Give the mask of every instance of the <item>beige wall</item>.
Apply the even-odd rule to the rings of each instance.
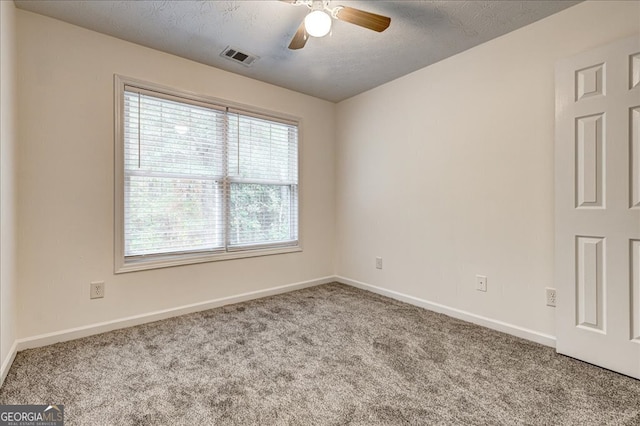
[[[334,104],[169,55],[28,12],[18,11],[18,34],[20,162],[19,199],[19,253],[20,299],[19,338],[27,337],[278,286],[333,275],[334,195]],[[303,253],[209,263],[114,275],[114,156],[113,83],[114,73],[295,116],[301,117],[301,194]],[[106,298],[99,300],[89,300],[89,283],[96,280],[106,281]]]
[[[554,309],[545,306],[545,286],[553,287],[554,237],[554,69],[556,60],[640,32],[640,2],[586,2],[343,102],[337,105],[337,232],[336,271],[338,275],[549,335],[555,335]],[[475,274],[488,275],[487,293],[475,291]],[[383,256],[384,270],[375,270],[375,256]]]
[[[0,1],[0,363],[5,363],[16,338],[18,309],[17,302],[17,202],[16,182],[17,164],[16,158],[17,138],[17,99],[16,84],[17,80],[16,67],[16,34],[15,21],[16,11],[12,2]]]
[[[544,305],[544,286],[553,286],[553,178],[554,64],[559,59],[640,31],[640,2],[587,2],[336,105],[23,11],[17,11],[19,84],[18,214],[19,339],[321,277],[339,275],[549,335],[554,335],[554,310]],[[302,117],[302,219],[304,253],[210,263],[117,275],[113,273],[113,73]],[[3,329],[15,327],[15,275],[2,269],[2,355],[14,339]],[[90,302],[87,285],[95,280],[106,280],[106,298]],[[475,290],[475,274],[489,275],[489,292],[481,293]],[[6,220],[16,221],[2,206],[3,244],[15,244],[15,237],[4,233]],[[14,187],[3,180],[2,199],[15,197]],[[384,257],[384,270],[375,270],[374,256]],[[13,161],[1,173],[16,173]],[[2,94],[2,105],[16,101]]]

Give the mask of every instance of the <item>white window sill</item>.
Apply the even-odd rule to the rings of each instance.
[[[142,257],[129,260],[125,259],[116,267],[115,274],[155,269],[185,265],[226,260],[265,256],[272,255],[299,252],[303,251],[299,244],[297,245],[276,247],[255,249],[247,249],[235,251],[208,253],[196,253],[160,256],[156,256]]]

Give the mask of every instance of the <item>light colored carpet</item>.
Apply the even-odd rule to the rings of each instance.
[[[220,308],[19,353],[0,393],[0,404],[64,403],[67,425],[189,425],[198,424],[243,425],[442,424],[495,425],[598,425],[607,424],[640,425],[640,381],[556,354],[553,349],[346,286],[331,284]]]

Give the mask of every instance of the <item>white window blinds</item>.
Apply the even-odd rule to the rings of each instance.
[[[297,127],[247,115],[237,112],[229,112],[229,139],[230,223],[229,245],[234,246],[293,241],[297,240],[297,192],[298,182],[297,169]]]
[[[159,93],[125,85],[123,103],[124,176],[124,258],[204,252],[211,253],[298,244],[298,133],[297,124],[234,110],[217,105]]]

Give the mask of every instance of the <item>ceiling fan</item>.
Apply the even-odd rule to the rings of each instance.
[[[353,24],[379,32],[383,31],[389,27],[391,18],[358,9],[339,5],[332,8],[329,6],[330,0],[280,0],[294,5],[303,5],[308,7],[310,11],[298,28],[288,47],[293,50],[302,49],[305,45],[309,36],[318,37],[322,37],[328,34],[331,28],[332,19],[336,19]]]

